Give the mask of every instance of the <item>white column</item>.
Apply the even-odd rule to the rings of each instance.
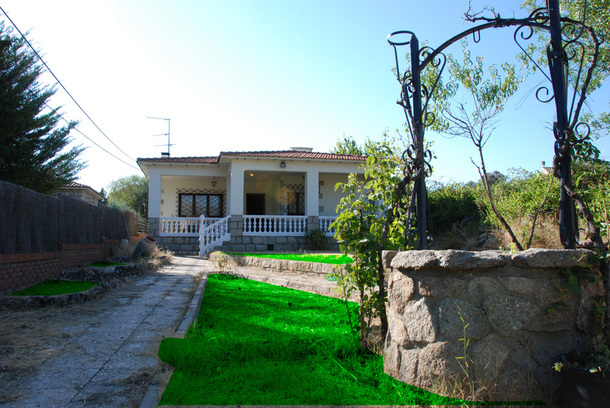
[[[319,174],[317,170],[308,170],[306,174],[305,187],[305,215],[310,216],[319,216]]]
[[[231,162],[229,190],[230,198],[230,215],[243,215],[244,211],[244,169],[242,163]]]
[[[161,213],[160,209],[161,205],[161,184],[162,180],[161,171],[151,167],[149,174],[148,189],[148,218],[159,218]]]

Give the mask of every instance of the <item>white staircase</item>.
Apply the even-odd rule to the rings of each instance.
[[[199,230],[199,256],[204,256],[209,251],[218,246],[221,246],[225,242],[230,240],[230,233],[229,224],[230,216],[227,216]],[[202,222],[200,226],[204,226]]]

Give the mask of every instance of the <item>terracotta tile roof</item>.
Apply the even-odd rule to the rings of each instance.
[[[221,157],[240,157],[263,158],[294,159],[317,160],[359,161],[365,161],[367,157],[327,153],[310,152],[304,151],[286,150],[288,151],[258,151],[236,152],[221,152],[219,156],[193,157],[167,157],[145,158],[138,158],[137,162],[161,163],[202,164],[218,164]]]
[[[138,158],[136,162],[168,163],[194,164],[217,164],[219,160],[219,156],[208,156],[204,157],[166,157],[144,158]]]
[[[367,157],[327,153],[312,152],[302,151],[289,150],[285,151],[261,151],[239,152],[221,152],[220,156],[258,157],[270,158],[299,159],[322,160],[336,160],[359,161],[365,161]]]

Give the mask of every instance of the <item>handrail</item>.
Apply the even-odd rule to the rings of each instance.
[[[225,241],[230,240],[230,235],[229,222],[231,217],[229,216],[219,219],[214,219],[213,223],[201,229],[199,234],[200,248],[199,255],[202,256],[209,250]],[[204,223],[204,219],[202,215],[202,224]]]

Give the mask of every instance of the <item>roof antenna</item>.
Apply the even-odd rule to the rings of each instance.
[[[149,119],[162,120],[166,120],[168,125],[168,129],[167,132],[168,133],[152,135],[155,136],[167,136],[167,152],[163,152],[161,153],[162,157],[169,157],[170,155],[170,146],[174,146],[170,142],[170,118],[150,117],[146,117]],[[166,146],[164,145],[155,145],[158,146]]]

